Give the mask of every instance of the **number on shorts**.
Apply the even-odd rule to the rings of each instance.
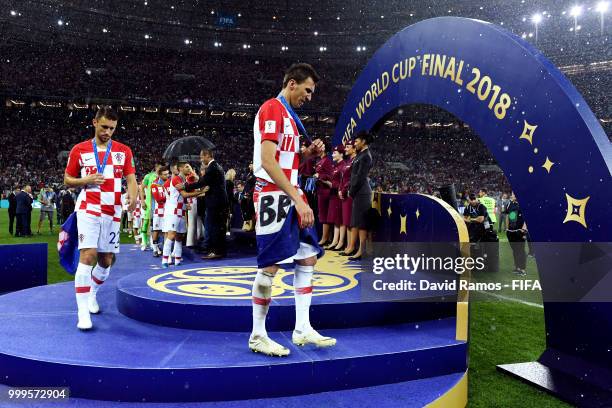
[[[117,234],[114,232],[110,232],[111,238],[109,242],[109,244],[113,244],[112,245],[116,244],[115,239],[116,238],[118,234]]]

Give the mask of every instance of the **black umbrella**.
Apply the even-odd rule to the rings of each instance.
[[[163,155],[163,159],[169,160],[178,159],[182,157],[199,156],[201,149],[212,149],[216,146],[209,140],[200,136],[187,136],[173,141],[166,149]]]

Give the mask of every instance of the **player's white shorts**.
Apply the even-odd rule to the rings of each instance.
[[[127,211],[127,218],[128,222],[132,222],[133,220],[133,213],[131,211]]]
[[[100,217],[79,211],[77,215],[78,238],[79,242],[78,249],[87,249],[96,248],[99,253],[120,253],[120,223],[108,217]]]
[[[165,231],[164,230],[164,218],[165,217],[161,216],[154,215],[153,218],[152,230],[154,231],[158,231],[167,232]]]
[[[174,232],[183,234],[187,232],[185,218],[172,214],[165,214],[163,218],[164,220],[164,227],[163,231],[166,232],[174,231]]]
[[[139,229],[142,225],[142,217],[138,216],[139,217],[133,217],[133,224],[132,228],[135,229]]]

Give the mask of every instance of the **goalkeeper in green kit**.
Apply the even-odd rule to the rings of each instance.
[[[152,218],[154,201],[152,198],[151,187],[159,177],[157,173],[159,169],[164,164],[160,162],[156,162],[153,170],[144,177],[142,183],[141,198],[143,214],[142,217],[142,225],[140,230],[141,236],[141,250],[145,251],[150,244],[149,235],[149,226]]]

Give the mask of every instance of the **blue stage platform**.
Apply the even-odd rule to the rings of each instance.
[[[329,400],[331,406],[348,406],[361,393],[377,398],[376,406],[423,406],[446,392],[463,376],[467,368],[467,343],[456,340],[455,303],[389,302],[387,312],[367,313],[359,300],[359,269],[335,254],[327,254],[316,267],[322,277],[315,282],[314,315],[329,328],[321,331],[338,339],[338,346],[329,349],[299,348],[291,344],[290,326],[293,321],[293,303],[288,272],[276,283],[277,299],[270,311],[269,331],[272,338],[291,348],[291,355],[286,358],[272,358],[250,352],[247,345],[250,328],[250,295],[240,288],[250,287],[247,269],[255,264],[252,258],[237,258],[209,263],[190,261],[163,271],[149,252],[141,252],[133,245],[124,245],[110,278],[100,291],[99,300],[103,313],[93,317],[94,330],[86,332],[77,331],[73,286],[72,282],[33,288],[0,296],[0,378],[2,383],[13,386],[70,386],[74,406],[108,406],[94,400],[167,402],[212,401],[201,406],[233,407],[250,405],[245,399],[259,399],[271,406],[297,406],[310,401],[314,406]],[[140,316],[144,316],[148,305],[151,324],[127,317],[119,311],[142,300],[153,302],[138,304]],[[166,327],[172,313],[186,326],[201,319],[205,321],[197,329]],[[217,287],[202,286],[197,278],[209,274],[220,276]],[[236,299],[222,299],[227,289]],[[176,285],[167,282],[177,279],[185,279]]]

